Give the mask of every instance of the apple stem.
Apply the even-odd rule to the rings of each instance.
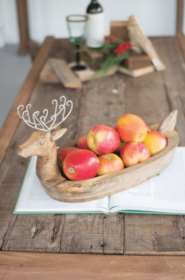
[[[71,173],[75,173],[74,169],[73,169],[71,166],[69,170]]]

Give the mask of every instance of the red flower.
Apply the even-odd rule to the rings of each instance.
[[[113,36],[105,36],[105,41],[111,41],[118,40],[118,38]]]
[[[125,42],[120,44],[119,44],[115,50],[114,49],[114,53],[117,53],[117,56],[121,56],[119,55],[126,53],[124,52],[131,49],[131,44],[129,42]]]

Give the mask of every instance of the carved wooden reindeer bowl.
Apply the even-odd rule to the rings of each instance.
[[[62,103],[59,107],[59,112],[58,109],[58,101],[54,99],[51,103],[55,105],[55,113],[47,122],[48,110],[43,110],[43,116],[38,117],[40,113],[38,111],[33,114],[33,120],[32,122],[29,114],[30,104],[26,106],[26,111],[21,104],[17,109],[18,114],[23,121],[28,125],[38,130],[32,133],[31,137],[17,149],[17,154],[23,157],[37,156],[36,172],[39,179],[45,190],[50,197],[56,200],[66,202],[80,202],[94,200],[129,189],[155,176],[165,169],[171,162],[179,141],[178,133],[174,130],[177,117],[177,111],[172,111],[168,117],[163,121],[161,125],[155,124],[151,126],[151,130],[158,130],[167,136],[168,143],[165,149],[143,162],[116,172],[100,176],[85,180],[77,181],[71,181],[64,178],[60,173],[57,162],[57,149],[55,141],[61,137],[67,130],[66,128],[55,130],[54,129],[68,117],[72,110],[73,105],[71,101],[66,102],[66,98],[63,96],[59,99]],[[57,116],[62,116],[62,120],[56,124]],[[66,107],[71,107],[67,114],[66,113]],[[20,114],[20,110],[23,110],[22,115]]]

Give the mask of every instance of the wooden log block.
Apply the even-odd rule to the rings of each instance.
[[[146,74],[151,73],[155,71],[155,69],[153,65],[149,66],[133,70],[131,70],[121,66],[118,67],[118,71],[124,74],[128,75],[132,77],[139,77]]]
[[[91,79],[95,73],[95,71],[94,71],[90,68],[86,62],[82,61],[80,63],[86,67],[86,69],[78,71],[74,71],[75,73],[78,77],[81,82],[87,81],[91,80]],[[70,67],[70,68],[75,65],[75,62],[73,62],[67,65]]]
[[[133,16],[133,15],[129,17],[129,23],[128,25],[129,35],[132,36],[142,48],[151,59],[157,71],[165,70],[166,69],[165,66],[159,57],[151,42],[147,36],[145,35],[138,22],[135,16]]]
[[[126,68],[132,70],[141,68],[149,66],[153,65],[152,64],[151,58],[148,55],[144,54],[131,54],[130,56],[125,59],[125,64]]]
[[[60,83],[60,80],[59,79],[52,69],[49,63],[47,62],[46,62],[40,74],[39,78],[42,83]]]
[[[55,84],[60,83],[60,80],[54,72],[51,67],[49,63],[47,61],[42,70],[39,78],[42,83],[50,83]],[[80,63],[86,66],[86,69],[84,70],[78,71],[74,71],[74,72],[78,77],[81,82],[87,81],[91,79],[95,72],[88,66],[86,62],[83,61]],[[68,64],[69,68],[70,68],[75,65],[75,62],[71,62],[73,63]]]
[[[79,79],[69,67],[65,61],[61,59],[58,59],[52,58],[48,60],[48,62],[54,72],[57,76],[58,78],[64,86],[64,87],[69,88],[77,88],[81,89],[82,88],[82,84]]]
[[[120,39],[122,39],[126,41],[129,41],[129,36],[127,27],[128,25],[128,21],[111,21],[110,24],[110,32],[111,36],[114,36]]]

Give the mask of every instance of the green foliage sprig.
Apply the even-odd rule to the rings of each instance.
[[[131,44],[129,43],[111,36],[107,36],[106,38],[105,36],[105,42],[101,48],[97,49],[96,50],[96,51],[103,54],[103,56],[94,59],[94,62],[100,62],[100,66],[98,71],[97,71],[93,77],[93,79],[96,79],[105,77],[108,71],[121,64],[123,60],[127,58],[130,54],[132,52],[131,48]],[[77,51],[84,52],[94,52],[95,50],[95,49],[89,48],[84,48]]]

